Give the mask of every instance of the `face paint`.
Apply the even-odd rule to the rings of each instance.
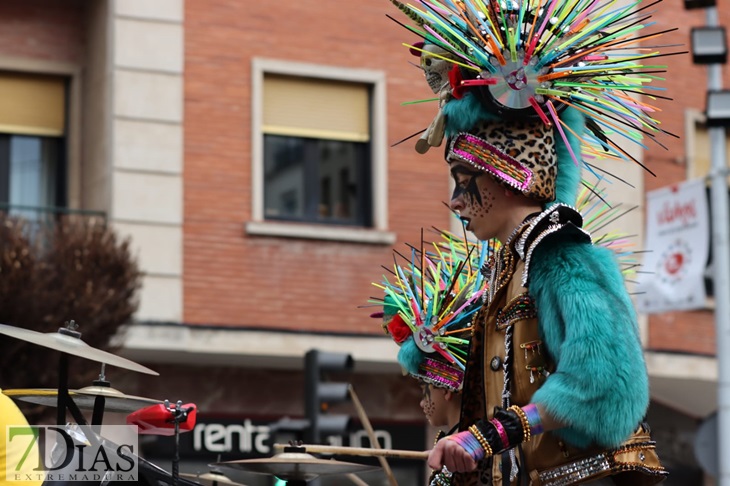
[[[462,195],[467,199],[481,204],[482,200],[477,183],[477,178],[485,173],[471,169],[458,165],[453,167],[451,171],[455,184],[454,192],[452,194],[452,200]]]
[[[469,209],[469,213],[472,217],[485,216],[489,213],[493,206],[496,198],[494,194],[486,187],[479,188],[475,187],[476,196],[465,197],[465,201]],[[466,196],[469,196],[468,192]]]
[[[424,415],[425,415],[427,419],[431,419],[435,412],[435,406],[432,402],[428,402],[423,408]]]
[[[422,391],[422,395],[421,406],[424,414],[429,421],[435,412],[435,405],[432,399],[431,390],[431,385],[427,383],[421,385]]]

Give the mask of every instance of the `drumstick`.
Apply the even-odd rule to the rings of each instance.
[[[417,460],[428,460],[429,451],[417,451],[386,449],[378,449],[355,447],[316,445],[305,444],[296,446],[292,446],[287,444],[274,444],[275,453],[282,453],[286,449],[296,450],[296,452],[309,453],[335,454],[342,455],[374,457],[382,457]]]
[[[361,421],[367,432],[371,443],[371,446],[376,449],[381,449],[380,444],[375,435],[373,428],[361,403],[351,383],[348,387],[349,393],[356,408]],[[378,457],[378,460],[387,476],[391,486],[399,486],[388,463],[386,457]]]

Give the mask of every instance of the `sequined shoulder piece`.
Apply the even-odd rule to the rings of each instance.
[[[519,320],[537,318],[537,313],[533,298],[527,293],[523,293],[514,298],[502,308],[498,312],[496,318],[496,326],[499,331],[513,324]]]
[[[541,213],[532,220],[529,225],[522,233],[516,243],[515,248],[520,257],[525,263],[521,282],[524,287],[528,287],[530,263],[534,251],[547,236],[558,233],[564,233],[566,237],[572,237],[590,243],[592,242],[590,234],[582,228],[583,220],[581,214],[573,207],[562,204],[555,204]]]

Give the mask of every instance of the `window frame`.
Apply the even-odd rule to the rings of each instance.
[[[0,70],[25,74],[34,74],[66,77],[66,127],[63,139],[61,157],[64,161],[64,167],[65,173],[60,176],[64,178],[65,192],[66,209],[79,209],[83,207],[81,183],[83,151],[82,139],[82,73],[83,69],[76,64],[62,61],[40,60],[0,55]]]
[[[685,124],[685,135],[684,139],[685,151],[685,177],[687,180],[699,176],[697,173],[698,169],[695,157],[695,152],[697,141],[696,130],[701,126],[706,125],[706,117],[700,110],[690,108],[685,110],[685,114],[684,118]]]
[[[387,156],[386,77],[384,72],[364,69],[344,68],[261,58],[254,58],[252,62],[251,115],[251,220],[245,223],[246,234],[255,235],[345,241],[380,244],[393,244],[396,239],[394,232],[388,231],[388,215]],[[323,80],[361,83],[371,85],[371,131],[370,135],[371,171],[371,195],[372,227],[368,228],[269,220],[264,219],[264,168],[263,147],[264,143],[263,120],[263,94],[265,74],[318,78]]]

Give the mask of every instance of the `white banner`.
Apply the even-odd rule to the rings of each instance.
[[[650,313],[695,309],[704,307],[706,298],[703,274],[709,252],[709,222],[706,186],[703,179],[696,179],[677,185],[647,192],[646,231],[645,248],[649,251],[645,255],[642,271],[646,272],[639,275],[637,305],[639,312]]]

